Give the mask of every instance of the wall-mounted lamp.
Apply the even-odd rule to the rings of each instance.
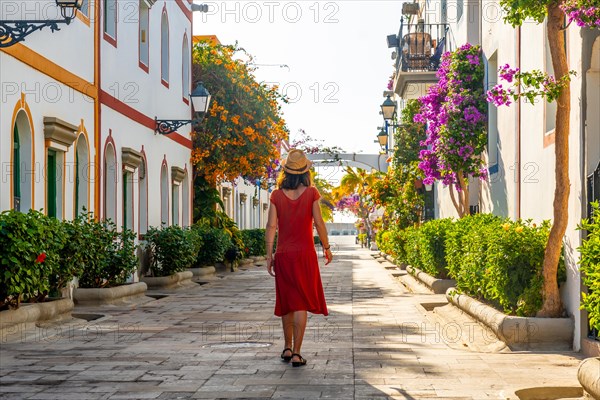
[[[182,126],[189,124],[199,124],[203,119],[208,110],[210,103],[211,95],[203,85],[199,83],[190,95],[196,119],[190,120],[160,120],[155,118],[156,123],[155,126],[155,132],[161,134],[169,134],[174,132]]]
[[[49,27],[52,32],[60,30],[58,24],[69,24],[75,18],[77,11],[82,8],[83,0],[55,0],[56,5],[59,7],[63,20],[0,20],[0,48],[4,48],[9,47],[24,40],[30,34],[45,27]]]
[[[395,101],[391,100],[390,96],[388,95],[386,99],[381,106],[382,114],[384,119],[387,120],[392,120],[394,117],[396,113],[397,105]]]

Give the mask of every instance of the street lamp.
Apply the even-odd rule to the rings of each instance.
[[[377,136],[377,139],[380,145],[385,151],[387,154],[388,150],[388,134],[387,132],[383,127]]]
[[[200,83],[199,83],[190,95],[196,119],[190,120],[160,120],[155,117],[155,132],[161,134],[169,134],[175,132],[179,128],[187,124],[199,124],[203,119],[209,108],[211,96],[207,89]]]
[[[397,106],[395,101],[391,100],[389,94],[381,106],[382,113],[383,117],[386,121],[388,120],[392,120],[396,114],[396,110]]]
[[[0,20],[0,48],[6,48],[25,40],[25,37],[32,33],[45,27],[49,27],[52,33],[61,29],[57,25],[63,23],[68,25],[75,18],[77,11],[82,8],[83,0],[55,0],[56,5],[60,8],[61,14],[64,19],[60,20]]]

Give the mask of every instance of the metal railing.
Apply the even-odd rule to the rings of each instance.
[[[448,34],[449,24],[428,24],[421,22],[415,24],[407,23],[402,18],[400,32],[398,38],[399,47],[396,61],[396,69],[405,72],[432,71],[437,71],[441,60],[442,54],[447,51],[451,50]]]

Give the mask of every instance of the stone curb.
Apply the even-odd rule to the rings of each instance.
[[[587,398],[596,399],[600,399],[600,358],[588,358],[583,360],[580,364],[577,375],[579,382],[584,389],[591,397]]]
[[[455,288],[449,288],[446,293],[448,301],[487,326],[512,350],[568,350],[572,348],[574,324],[572,318],[545,318],[509,316],[466,295],[457,293]]]
[[[112,304],[118,302],[130,300],[137,297],[143,297],[148,287],[146,283],[141,282],[107,288],[75,288],[73,291],[73,299],[77,305],[97,305]]]
[[[199,276],[201,277],[212,276],[216,275],[216,268],[213,266],[208,266],[204,267],[194,268],[189,268],[189,269],[193,274],[193,276]]]
[[[402,270],[406,270],[407,264],[402,262],[397,262],[396,258],[390,255],[382,253],[384,258],[388,260],[390,262],[395,265],[400,269]]]
[[[161,277],[142,277],[141,281],[146,283],[148,286],[148,288],[157,289],[170,288],[189,285],[192,284],[191,280],[194,275],[192,271],[185,271],[181,272],[178,272],[169,276]]]
[[[436,294],[445,294],[448,289],[453,287],[456,285],[456,281],[451,279],[440,279],[436,278],[417,268],[410,265],[407,265],[405,268],[410,274],[429,288]]]
[[[0,312],[0,334],[3,338],[6,333],[13,333],[17,326],[19,331],[28,328],[33,324],[44,321],[69,318],[74,307],[74,302],[70,299],[60,299],[43,303],[39,303],[24,305],[15,310],[6,310]]]

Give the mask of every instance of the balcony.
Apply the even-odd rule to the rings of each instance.
[[[448,24],[426,24],[421,21],[417,23],[407,23],[402,19],[399,35],[394,38],[388,36],[388,43],[394,44],[396,48],[395,54],[396,56],[394,90],[401,98],[416,98],[425,94],[427,86],[437,81],[436,74],[440,64],[441,58],[444,52],[452,50],[449,43]]]

